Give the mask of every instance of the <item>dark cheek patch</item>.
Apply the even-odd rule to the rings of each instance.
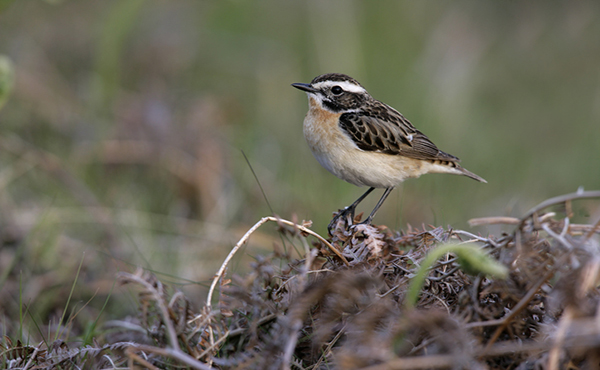
[[[335,102],[325,99],[323,99],[323,104],[330,110],[334,112],[340,112],[342,109],[340,105],[335,103]]]

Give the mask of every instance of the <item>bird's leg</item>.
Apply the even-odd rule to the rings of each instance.
[[[371,213],[364,221],[359,223],[362,224],[369,225],[374,217],[376,213],[393,189],[393,187],[389,187],[391,188],[386,188],[386,189],[382,196]]]
[[[355,209],[359,203],[367,197],[375,188],[371,187],[353,203],[350,206],[346,207],[337,214],[328,225],[328,231],[331,235],[331,231],[335,226],[340,217],[347,217],[348,221],[347,224],[351,225],[354,219],[354,215]]]

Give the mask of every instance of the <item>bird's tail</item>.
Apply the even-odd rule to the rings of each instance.
[[[481,177],[467,170],[461,166],[457,166],[456,169],[460,171],[460,175],[461,174],[468,177],[478,181],[480,182],[487,183],[487,181]]]
[[[432,173],[442,173],[459,175],[463,175],[483,183],[487,183],[487,181],[481,177],[467,170],[461,166],[458,162],[458,158],[454,157],[456,160],[452,161],[444,160],[435,160],[431,162],[431,167],[427,168],[427,172]]]

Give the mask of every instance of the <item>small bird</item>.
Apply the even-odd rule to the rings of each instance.
[[[306,92],[309,100],[309,110],[304,120],[303,127],[304,136],[313,154],[321,165],[337,177],[357,186],[369,186],[368,190],[353,203],[337,214],[328,226],[329,233],[341,217],[348,217],[348,224],[352,223],[356,206],[376,188],[385,188],[384,193],[369,216],[362,223],[369,224],[391,191],[407,178],[417,178],[426,173],[442,173],[463,175],[484,183],[487,181],[459,165],[457,157],[439,150],[429,138],[417,129],[400,113],[392,107],[373,98],[359,82],[344,74],[330,73],[317,76],[309,83],[293,83],[292,86]]]

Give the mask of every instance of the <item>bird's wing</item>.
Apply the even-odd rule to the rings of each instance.
[[[366,151],[372,151],[395,155],[400,155],[416,159],[429,160],[438,160],[452,162],[458,162],[459,158],[439,150],[429,138],[418,130],[405,118],[399,112],[380,102],[381,106],[366,111],[345,113],[340,116],[340,126],[352,139],[359,148]]]

